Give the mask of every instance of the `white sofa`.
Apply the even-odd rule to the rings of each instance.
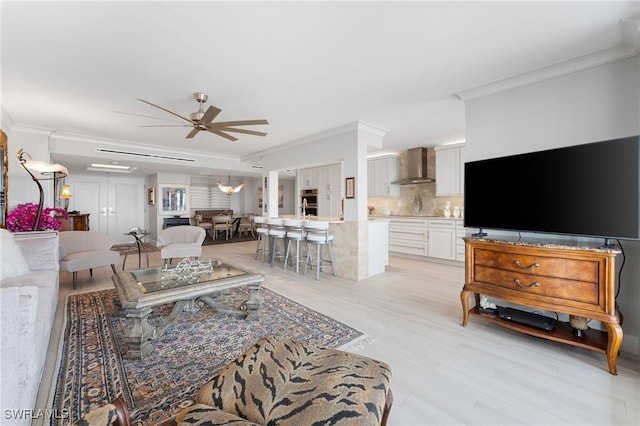
[[[0,412],[2,425],[27,425],[32,423],[27,410],[35,410],[36,399],[48,350],[49,340],[58,301],[59,275],[59,240],[57,231],[11,233],[4,229],[0,229],[0,375]],[[16,418],[20,412],[22,419]]]

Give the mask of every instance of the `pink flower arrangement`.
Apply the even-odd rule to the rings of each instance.
[[[372,205],[368,205],[368,207],[367,207],[370,214],[372,213],[375,208],[376,207]]]
[[[38,205],[33,203],[24,203],[19,205],[7,215],[7,229],[12,232],[25,232],[34,231],[34,225],[38,209]],[[43,208],[37,230],[62,230],[62,222],[55,216],[61,216],[66,219],[68,216],[66,211],[61,208]]]

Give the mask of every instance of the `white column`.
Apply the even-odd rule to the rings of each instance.
[[[279,187],[278,178],[278,171],[273,171],[271,170],[264,174],[263,175],[263,184],[266,183],[266,187],[263,186],[263,215],[270,217],[278,217],[278,185]]]

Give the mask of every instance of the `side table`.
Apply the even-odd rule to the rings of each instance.
[[[145,245],[143,239],[150,233],[145,231],[140,232],[128,232],[123,235],[130,235],[134,237],[134,240],[128,248],[125,254],[123,261],[123,265],[122,270],[124,271],[128,254],[135,246],[137,246],[138,256],[138,268],[141,268],[141,252],[144,251],[146,259],[147,267],[149,269],[149,262],[148,253]]]

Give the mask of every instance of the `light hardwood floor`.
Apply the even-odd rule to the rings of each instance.
[[[640,367],[637,357],[622,353],[618,359],[618,376],[609,375],[605,355],[590,351],[527,336],[472,318],[465,329],[461,325],[462,314],[459,296],[464,279],[464,267],[393,257],[385,273],[357,283],[324,273],[318,282],[311,274],[307,277],[254,261],[254,242],[203,247],[203,258],[219,258],[266,275],[265,286],[307,306],[361,330],[370,337],[353,351],[388,362],[392,369],[394,400],[390,418],[390,425],[640,425]],[[72,292],[71,273],[61,273],[60,297],[37,408],[46,408],[56,369],[56,354],[63,325],[65,297]],[[77,293],[111,287],[111,268],[96,269],[91,279],[87,271],[79,272]],[[137,257],[127,258],[127,269],[137,269]],[[151,265],[161,265],[159,253],[150,253]],[[122,268],[122,255],[117,269]]]

